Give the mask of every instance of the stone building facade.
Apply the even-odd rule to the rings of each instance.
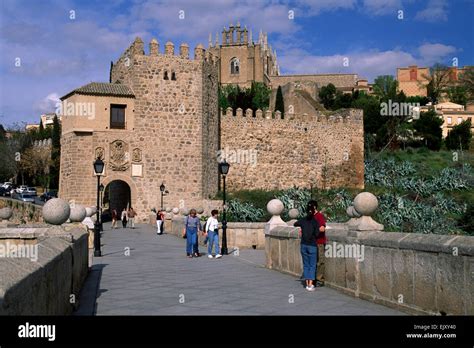
[[[200,45],[194,49],[194,59],[189,59],[189,47],[185,44],[180,46],[179,55],[175,55],[173,43],[167,42],[164,54],[160,54],[157,40],[151,41],[149,54],[145,54],[142,40],[137,38],[111,68],[111,83],[93,83],[77,89],[61,98],[64,105],[94,105],[94,114],[80,115],[76,112],[63,118],[61,168],[59,196],[86,205],[95,205],[96,185],[92,162],[100,154],[107,165],[102,180],[108,198],[119,197],[130,197],[129,203],[122,199],[109,202],[111,208],[122,209],[128,205],[134,206],[140,220],[148,218],[151,208],[160,208],[161,193],[159,187],[163,182],[170,194],[164,197],[166,206],[195,206],[201,204],[203,198],[210,198],[216,194],[218,186],[218,175],[215,157],[218,148],[217,65]]]
[[[229,29],[223,27],[221,44],[219,44],[219,39],[216,33],[216,41],[212,43],[212,34],[210,34],[208,50],[218,58],[218,68],[219,80],[222,85],[232,84],[242,87],[249,88],[253,82],[262,82],[268,85],[270,84],[271,76],[279,76],[279,68],[277,62],[276,51],[272,51],[272,49],[268,42],[268,38],[267,34],[261,31],[258,38],[258,42],[253,42],[252,33],[248,31],[246,27],[242,28],[238,22],[236,26],[230,24]]]

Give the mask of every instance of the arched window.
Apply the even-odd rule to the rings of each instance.
[[[171,74],[171,80],[176,80],[176,73],[173,71]]]
[[[168,73],[165,69],[164,74],[164,80],[169,80]]]
[[[240,66],[240,64],[239,59],[234,57],[233,59],[232,57],[230,64],[231,70],[231,74],[239,74]]]

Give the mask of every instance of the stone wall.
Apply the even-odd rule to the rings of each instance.
[[[236,247],[240,249],[264,249],[265,245],[265,241],[264,228],[266,223],[252,223],[232,222],[228,222],[227,227],[227,243],[229,250],[231,250]],[[170,229],[166,229],[168,225],[165,225],[165,232],[181,237],[184,226],[184,221],[185,217],[181,216],[176,216],[171,220]],[[219,238],[220,246],[222,246],[222,230],[220,226],[219,233]],[[204,238],[200,233],[199,242],[202,243]],[[203,227],[205,223],[203,222]]]
[[[78,306],[79,292],[88,273],[88,235],[83,226],[71,224],[63,227],[53,227],[19,228],[0,228],[0,248],[22,245],[35,246],[37,251],[37,260],[26,258],[0,257],[0,315],[68,315]],[[71,295],[75,296],[75,303],[71,303]]]
[[[7,223],[16,224],[27,224],[32,223],[43,222],[42,215],[42,207],[36,204],[19,201],[19,200],[2,197],[0,197],[0,209],[7,207],[12,208],[13,215],[12,216]]]
[[[228,190],[255,189],[284,189],[296,186],[305,187],[315,186],[328,188],[341,186],[359,188],[364,188],[364,147],[362,110],[349,109],[330,116],[321,116],[298,120],[258,117],[232,116],[230,112],[223,114],[221,121],[221,149],[225,150],[227,160],[231,165],[227,180]],[[247,155],[254,153],[254,161]]]
[[[325,272],[326,284],[353,296],[378,303],[413,314],[433,314],[474,315],[474,283],[472,277],[474,270],[474,237],[464,236],[432,235],[386,232],[358,232],[346,230],[344,224],[328,225],[327,231],[328,245],[335,245],[352,246],[357,245],[364,246],[364,256],[362,260],[341,257],[327,258]],[[300,241],[297,227],[274,227],[266,236],[265,245],[267,267],[298,276],[302,275],[302,268],[300,252]]]

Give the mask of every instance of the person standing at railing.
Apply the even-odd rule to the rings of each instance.
[[[319,225],[314,216],[316,212],[316,208],[313,201],[309,201],[307,205],[306,217],[298,220],[293,225],[301,228],[300,234],[301,238],[301,252],[303,263],[303,277],[305,280],[306,286],[306,290],[310,291],[314,291],[315,287],[313,284],[315,278],[316,272],[317,249],[316,242],[319,232]]]

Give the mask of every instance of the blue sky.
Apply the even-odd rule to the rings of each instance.
[[[474,65],[474,0],[340,0],[260,1],[216,0],[212,1],[136,0],[129,1],[119,0],[86,1],[82,0],[0,0],[0,123],[10,125],[16,122],[38,122],[41,112],[54,112],[57,99],[71,90],[92,81],[108,81],[110,61],[115,60],[137,35],[143,38],[148,51],[148,42],[156,36],[162,52],[165,41],[172,40],[177,47],[182,42],[188,43],[191,49],[200,42],[207,46],[209,34],[220,33],[223,27],[238,21],[253,31],[253,40],[257,40],[260,28],[268,33],[269,42],[276,51],[282,73],[356,73],[371,80],[378,75],[387,74],[395,75],[396,67],[414,64],[430,66],[437,62],[452,65],[453,59],[457,58],[459,66]],[[348,67],[342,63],[348,58]]]

